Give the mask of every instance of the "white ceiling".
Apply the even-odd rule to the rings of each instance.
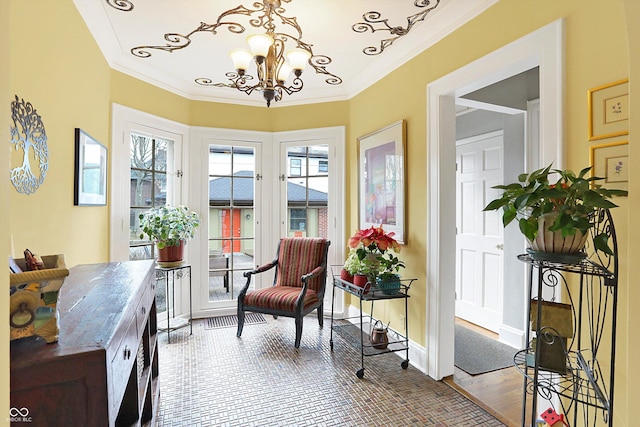
[[[485,10],[499,0],[281,0],[284,17],[295,17],[302,30],[302,40],[311,45],[314,55],[326,55],[332,59],[325,69],[342,80],[341,84],[331,85],[324,82],[330,76],[317,73],[308,65],[302,76],[304,87],[300,92],[284,96],[283,100],[271,106],[282,106],[349,99]],[[251,105],[266,106],[262,96],[257,91],[248,96],[234,88],[203,86],[194,82],[198,78],[207,78],[216,83],[230,83],[224,75],[234,69],[228,53],[232,48],[246,48],[246,35],[265,32],[251,26],[249,20],[260,15],[226,15],[224,22],[237,22],[247,29],[241,34],[232,33],[227,26],[219,26],[216,33],[201,31],[192,35],[188,47],[170,52],[158,49],[144,49],[150,56],[143,59],[133,54],[132,49],[137,47],[175,45],[166,42],[164,36],[169,33],[187,35],[199,27],[201,23],[214,24],[222,13],[242,5],[248,10],[255,10],[262,0],[73,0],[111,67],[115,69],[190,99]],[[407,35],[398,38],[378,55],[366,55],[362,50],[368,47],[379,48],[383,40],[396,37],[385,30],[357,34],[351,27],[364,21],[363,14],[378,11],[381,19],[387,19],[390,26],[407,28],[410,17],[426,13],[425,19],[415,23]],[[276,20],[276,31],[292,33],[292,29]],[[383,24],[373,23],[374,28],[385,28]],[[249,69],[247,74],[255,74],[255,69]]]

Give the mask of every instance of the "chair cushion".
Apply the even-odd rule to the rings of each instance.
[[[275,286],[281,286],[302,287],[301,277],[312,272],[316,268],[322,265],[325,259],[327,240],[322,238],[282,238],[279,246],[278,263],[278,278]],[[324,274],[310,280],[308,288],[313,290],[319,292],[323,284]]]
[[[279,286],[252,291],[247,293],[244,299],[244,306],[261,307],[276,310],[289,311],[293,312],[296,300],[300,294],[301,288],[297,287]],[[308,289],[303,302],[303,308],[306,308],[313,304],[318,302],[318,298],[315,291]]]

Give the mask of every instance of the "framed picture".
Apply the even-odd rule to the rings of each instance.
[[[74,186],[74,205],[79,206],[106,205],[107,183],[107,148],[79,128],[75,128],[75,163]]]
[[[613,189],[628,190],[629,155],[628,150],[628,141],[616,142],[591,146],[590,155],[591,171],[591,175],[605,179],[595,182],[609,189]]]
[[[588,93],[589,125],[589,140],[596,140],[606,138],[615,137],[628,134],[629,104],[629,88],[628,79],[624,79],[619,81],[591,89]]]
[[[405,231],[404,227],[405,207],[405,121],[401,120],[376,131],[358,138],[359,162],[359,224],[361,229],[382,225],[386,232],[395,232],[394,238],[401,243],[405,243]]]

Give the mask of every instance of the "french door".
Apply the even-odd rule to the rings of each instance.
[[[329,128],[292,132],[277,133],[275,137],[280,146],[278,162],[280,166],[278,179],[280,183],[279,212],[279,235],[290,237],[321,237],[330,240],[327,281],[324,302],[325,313],[332,309],[331,298],[333,294],[332,285],[332,272],[342,264],[343,256],[344,236],[342,202],[344,195],[343,155],[344,143],[343,136],[340,128]],[[342,291],[338,291],[334,303],[334,310],[338,316],[343,314],[344,307]]]
[[[208,163],[207,172],[208,176],[206,189],[208,204],[204,220],[207,239],[207,273],[201,291],[201,306],[208,308],[216,308],[233,307],[240,291],[246,282],[243,273],[255,267],[256,235],[256,206],[262,198],[255,189],[261,187],[259,183],[260,175],[256,170],[259,163],[260,144],[248,141],[220,140],[212,140],[206,146]]]
[[[199,236],[206,240],[199,247],[201,266],[194,276],[200,287],[194,306],[200,311],[199,315],[213,315],[235,313],[238,293],[247,282],[242,273],[272,260],[275,256],[278,242],[281,237],[324,237],[331,240],[330,263],[342,263],[341,249],[344,233],[342,229],[342,159],[337,156],[343,149],[343,128],[328,130],[313,130],[277,133],[200,129],[191,136],[199,145],[199,157],[192,159],[200,165],[203,187],[189,190],[200,195],[200,211],[206,213]],[[272,285],[274,270],[252,277],[251,289]],[[330,309],[331,287],[327,286],[325,308]],[[338,310],[343,311],[342,299],[340,295]]]

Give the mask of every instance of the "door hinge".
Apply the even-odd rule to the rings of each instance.
[[[182,171],[178,169],[176,172],[176,177],[181,178],[182,178],[183,174],[183,171]]]
[[[280,177],[279,177],[282,182],[286,181],[285,180],[285,175],[283,174],[281,174]]]
[[[257,174],[256,175],[256,180],[259,181],[260,181],[262,177],[259,173]]]

